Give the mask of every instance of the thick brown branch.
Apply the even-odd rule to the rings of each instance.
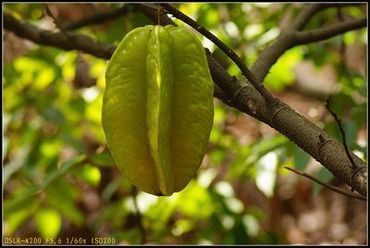
[[[39,44],[52,46],[60,48],[66,50],[79,50],[93,55],[102,58],[109,59],[115,50],[115,46],[108,44],[104,44],[100,43],[85,35],[79,35],[71,33],[59,32],[52,32],[47,30],[43,30],[38,28],[34,26],[18,20],[9,14],[5,13],[3,17],[4,23],[4,28],[9,31],[13,32],[20,37],[28,39],[34,42]]]
[[[328,135],[321,129],[312,123],[304,117],[282,102],[282,108],[279,112],[271,117],[268,116],[268,113],[262,113],[263,118],[267,118],[265,122],[286,136],[328,169],[331,173],[356,190],[362,195],[366,196],[367,192],[367,170],[360,170],[353,179],[351,179],[353,172],[352,166],[348,159],[346,152],[342,144]],[[366,163],[359,158],[351,151],[350,154],[357,167],[367,167]]]

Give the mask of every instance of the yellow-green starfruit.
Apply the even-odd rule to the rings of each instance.
[[[102,122],[108,146],[117,165],[124,176],[141,190],[156,195],[170,195],[183,189],[195,174],[201,163],[205,152],[213,122],[213,83],[208,66],[204,49],[195,35],[183,27],[177,27],[169,25],[165,27],[149,25],[137,28],[128,33],[119,44],[107,66],[105,75],[106,86],[103,98],[102,117]]]

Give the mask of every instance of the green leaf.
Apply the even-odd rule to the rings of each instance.
[[[293,69],[296,64],[302,59],[302,48],[298,47],[289,50],[282,55],[276,63],[271,67],[270,72],[265,79],[265,85],[272,90],[279,91],[284,90],[285,86],[292,85],[294,81],[294,73]]]
[[[110,152],[107,151],[102,153],[96,154],[91,155],[89,158],[94,164],[100,167],[112,167],[116,164],[115,163],[112,156]]]
[[[23,204],[23,208],[19,208],[17,211],[4,215],[4,225],[5,223],[4,233],[6,236],[10,236],[28,219],[33,215],[36,210],[39,204],[35,201],[28,201],[27,204]]]
[[[345,130],[345,134],[347,145],[349,148],[350,149],[355,146],[357,137],[357,131],[358,129],[356,123],[353,121],[345,121],[347,122],[342,122],[343,129]]]
[[[333,174],[324,167],[321,167],[318,172],[315,173],[315,177],[321,181],[324,182],[328,182],[333,178]],[[313,183],[313,189],[314,193],[317,193],[324,187],[317,183]]]
[[[76,200],[79,199],[79,195],[78,188],[70,184],[64,182],[60,182],[57,184],[53,184],[49,186],[46,190],[47,198],[47,203],[53,208],[59,211],[59,213],[66,217],[69,221],[77,226],[81,226],[84,221],[84,214],[79,208],[76,203]]]
[[[22,209],[27,208],[27,206],[31,205],[35,200],[36,202],[36,193],[38,189],[37,187],[33,185],[34,186],[23,187],[19,189],[13,193],[11,198],[6,200],[5,199],[4,208],[4,215],[6,216],[16,212]]]
[[[293,155],[294,159],[295,167],[300,170],[304,170],[306,167],[311,157],[308,153],[305,152],[299,147],[292,142],[288,142],[292,144],[293,148]]]
[[[50,173],[45,179],[40,188],[43,190],[45,189],[51,184],[66,174],[76,166],[86,159],[86,155],[80,155],[76,157],[65,162],[61,165],[61,168]]]
[[[247,159],[247,164],[251,165],[255,163],[261,158],[268,153],[277,149],[285,145],[288,141],[288,139],[282,135],[277,135],[270,138],[267,138],[260,140],[251,146],[253,147],[251,152],[249,153],[251,154]]]

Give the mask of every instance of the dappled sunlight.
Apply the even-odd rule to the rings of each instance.
[[[261,158],[257,164],[257,168],[256,181],[257,186],[265,195],[269,197],[273,196],[276,179],[277,163],[277,156],[275,152],[270,152]]]

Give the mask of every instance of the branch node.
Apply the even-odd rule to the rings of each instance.
[[[351,184],[353,184],[353,180],[354,176],[360,172],[360,171],[364,169],[366,170],[367,168],[364,166],[360,166],[354,170],[351,175],[350,180]]]
[[[244,88],[248,87],[248,85],[244,85],[244,86],[239,87],[235,92],[232,97],[231,100],[232,102],[236,104],[237,99],[239,95]],[[234,82],[235,80],[235,76],[233,76],[232,81]]]
[[[288,106],[284,104],[285,105],[283,105],[277,108],[279,109],[275,110],[271,118],[271,121],[275,120],[274,119],[277,115],[279,113],[283,110],[287,108],[288,108]]]
[[[321,156],[321,149],[328,143],[332,141],[333,140],[327,139],[326,139],[321,135],[319,135],[318,150],[318,156],[322,157]]]
[[[247,93],[246,96],[244,93],[246,88],[247,89],[249,87],[254,87],[247,84],[245,85],[240,86],[233,95],[234,96],[230,99],[230,103],[231,101],[232,105],[239,106],[239,108],[241,108],[247,113],[248,113],[253,116],[256,115],[258,107],[257,106],[255,101],[246,97]],[[233,78],[236,80],[236,79],[234,76]]]

